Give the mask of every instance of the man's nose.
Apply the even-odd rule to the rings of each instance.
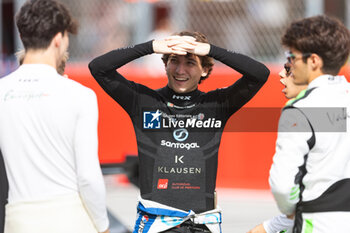
[[[283,85],[287,85],[286,84],[285,78],[281,78],[280,81]]]
[[[183,74],[185,71],[185,67],[183,63],[179,63],[176,68],[176,72],[179,74]]]

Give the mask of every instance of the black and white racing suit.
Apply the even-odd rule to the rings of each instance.
[[[308,232],[317,233],[350,232],[350,226],[350,144],[350,85],[343,76],[322,75],[311,82],[304,94],[300,96],[290,105],[285,107],[280,118],[278,136],[276,144],[276,151],[270,173],[270,181],[271,189],[281,212],[287,215],[295,214],[294,233]]]

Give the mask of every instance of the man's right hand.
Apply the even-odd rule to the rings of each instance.
[[[188,36],[170,36],[166,38],[161,40],[154,40],[152,44],[154,52],[160,54],[169,54],[186,55],[188,50],[194,50],[198,42],[195,41],[195,38]]]

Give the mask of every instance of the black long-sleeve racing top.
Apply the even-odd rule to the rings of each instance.
[[[225,125],[230,116],[238,110],[254,96],[266,81],[269,75],[269,71],[266,66],[244,55],[236,53],[211,45],[210,51],[208,55],[241,73],[243,77],[230,86],[205,93],[197,89],[189,93],[180,94],[175,92],[167,86],[157,90],[151,89],[145,86],[126,79],[116,70],[134,59],[153,53],[152,41],[133,46],[114,50],[94,59],[88,66],[93,76],[99,84],[116,102],[120,104],[130,117],[133,123],[137,139],[138,151],[140,166],[140,189],[142,198],[184,210],[194,210],[197,214],[214,208],[214,194],[216,183],[218,152],[222,133]]]

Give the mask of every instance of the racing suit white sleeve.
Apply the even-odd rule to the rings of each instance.
[[[286,215],[282,214],[283,215],[279,215],[272,218],[263,222],[263,226],[266,232],[269,233],[274,233],[282,231],[287,231],[288,229],[291,233],[291,229],[292,229],[294,224],[294,220],[288,218]]]
[[[278,207],[283,214],[290,215],[294,213],[296,205],[299,200],[299,191],[300,193],[299,184],[295,184],[295,177],[299,171],[299,167],[304,164],[304,157],[309,151],[307,140],[311,138],[312,134],[311,128],[306,118],[301,111],[295,108],[288,108],[283,111],[280,118],[278,130],[278,135],[276,143],[276,151],[274,156],[269,179],[271,190],[277,203]]]
[[[97,134],[98,112],[97,101],[95,93],[91,90],[88,91],[81,103],[81,109],[77,120],[74,145],[75,150],[78,187],[79,192],[85,206],[91,218],[95,225],[96,229],[100,232],[107,230],[109,224],[107,215],[106,204],[106,194],[104,182],[98,158],[98,138]]]

